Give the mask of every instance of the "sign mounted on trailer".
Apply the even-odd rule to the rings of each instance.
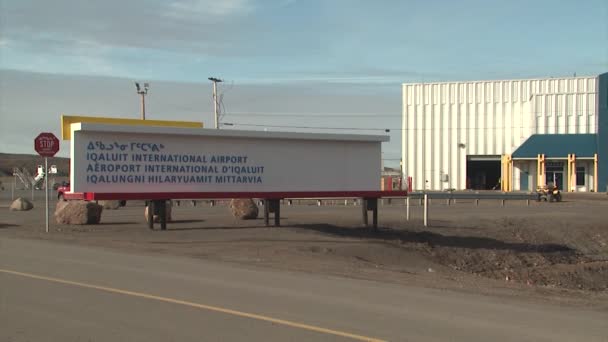
[[[322,134],[205,129],[166,127],[140,127],[86,123],[71,124],[71,183],[73,192],[108,193],[142,193],[265,192],[364,191],[380,191],[381,151],[381,142],[388,141],[388,136]]]

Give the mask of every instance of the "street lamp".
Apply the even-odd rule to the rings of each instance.
[[[149,83],[144,83],[143,90],[140,86],[139,82],[135,82],[136,89],[137,93],[141,96],[141,116],[142,120],[145,120],[145,96],[147,95],[149,88]]]

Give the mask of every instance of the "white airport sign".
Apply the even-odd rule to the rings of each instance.
[[[389,140],[388,136],[322,134],[248,131],[163,127],[142,127],[79,123],[71,124],[72,133],[71,148],[71,183],[73,192],[118,193],[186,193],[215,192],[316,192],[339,191],[380,191],[381,142]]]

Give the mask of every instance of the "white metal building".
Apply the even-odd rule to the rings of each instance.
[[[411,178],[412,190],[479,189],[501,188],[501,183],[509,182],[512,186],[507,190],[531,190],[544,181],[548,181],[545,174],[546,162],[550,165],[551,172],[560,172],[558,168],[563,167],[563,175],[557,174],[559,183],[563,180],[565,189],[576,183],[579,190],[595,191],[605,188],[608,175],[608,167],[600,155],[598,171],[598,155],[602,153],[608,158],[608,132],[607,93],[608,73],[594,77],[583,77],[482,81],[424,83],[405,83],[402,88],[403,114],[402,163],[404,179]],[[559,139],[576,135],[586,135],[585,145],[577,150],[579,156],[573,181],[570,177],[575,171],[566,170],[565,160],[575,153],[566,146],[553,148],[557,155],[546,156],[542,146],[534,139],[524,148],[524,142],[538,135],[551,135],[556,139],[544,140],[544,144],[567,144],[567,139]],[[508,155],[512,173],[505,175],[500,163]],[[526,151],[518,161],[512,154],[521,147]],[[542,154],[545,165],[537,162]],[[551,173],[554,181],[557,173]]]

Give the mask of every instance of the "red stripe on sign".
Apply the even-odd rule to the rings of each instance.
[[[290,198],[370,198],[393,197],[402,197],[407,196],[407,191],[335,191],[313,192],[303,191],[305,192],[169,192],[147,193],[101,193],[97,192],[77,193],[66,193],[64,197],[66,199],[103,200],[147,200],[170,199],[214,199],[249,198],[277,199]]]

